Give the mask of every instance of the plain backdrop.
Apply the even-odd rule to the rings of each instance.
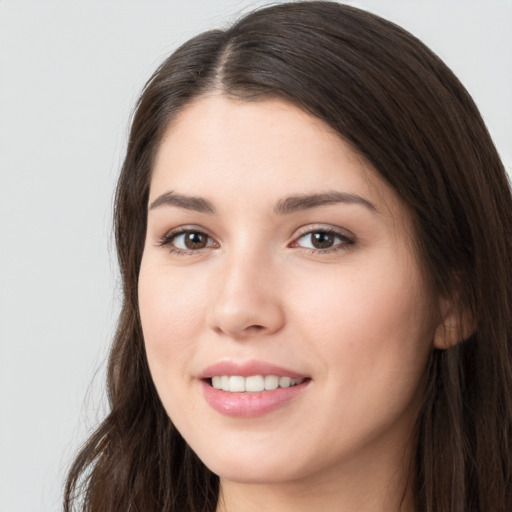
[[[64,474],[74,452],[105,412],[104,387],[104,365],[119,306],[119,285],[111,233],[111,207],[114,185],[122,157],[132,107],[144,82],[164,57],[186,39],[205,29],[226,26],[243,12],[269,2],[221,0],[158,1],[0,0],[0,512],[59,511]],[[476,100],[509,171],[512,164],[512,0],[418,1],[369,0],[348,2],[386,16],[419,36],[450,65]]]

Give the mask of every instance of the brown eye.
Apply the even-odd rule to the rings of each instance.
[[[171,252],[178,253],[183,253],[197,251],[208,248],[217,248],[218,246],[212,238],[204,232],[191,230],[183,230],[178,232],[172,233],[163,237],[159,244],[163,247],[167,247]]]
[[[342,233],[331,229],[316,229],[308,232],[299,237],[294,244],[295,247],[299,247],[307,249],[316,250],[320,252],[325,252],[334,251],[341,249],[354,243],[354,240]]]
[[[187,232],[189,233],[184,233],[184,237],[183,242],[186,248],[190,250],[194,250],[201,249],[207,246],[209,237],[203,233],[197,232]]]
[[[311,242],[312,246],[318,249],[324,249],[332,247],[335,241],[335,235],[331,233],[325,232],[317,232],[311,234]]]

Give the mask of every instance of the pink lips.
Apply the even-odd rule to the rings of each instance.
[[[212,408],[221,414],[233,417],[248,418],[261,416],[282,407],[301,394],[306,388],[310,381],[306,376],[282,367],[259,361],[251,361],[244,363],[238,363],[230,361],[223,361],[210,366],[201,372],[199,376],[200,382],[205,399]],[[258,392],[229,392],[213,388],[209,380],[214,376],[224,376],[222,375],[247,377],[254,375],[275,375],[281,377],[289,377],[293,379],[305,379],[302,383],[288,388],[280,388]]]
[[[200,379],[208,379],[214,376],[221,375],[237,375],[245,377],[253,375],[271,375],[286,376],[292,378],[304,378],[305,376],[282,367],[261,361],[250,361],[242,363],[238,363],[231,361],[222,361],[212,365],[203,370],[199,376]]]

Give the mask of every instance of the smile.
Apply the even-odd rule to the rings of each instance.
[[[236,361],[232,360],[222,360],[206,368],[196,376],[202,390],[202,394],[208,405],[222,415],[241,418],[253,418],[262,416],[284,407],[290,407],[294,403],[309,389],[313,379],[300,371],[282,367],[268,362],[255,360]]]
[[[213,376],[211,379],[211,386],[216,389],[234,393],[247,392],[251,392],[255,393],[265,391],[270,391],[279,388],[288,388],[302,383],[306,379],[302,378],[292,378],[287,376],[267,375],[252,375],[247,377],[235,375],[224,375],[220,376]]]

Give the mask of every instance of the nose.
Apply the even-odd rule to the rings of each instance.
[[[211,305],[208,317],[209,327],[219,334],[227,335],[235,339],[244,339],[256,336],[262,336],[276,333],[283,327],[285,319],[278,273],[269,258],[246,251],[225,259],[219,272],[215,274]]]

